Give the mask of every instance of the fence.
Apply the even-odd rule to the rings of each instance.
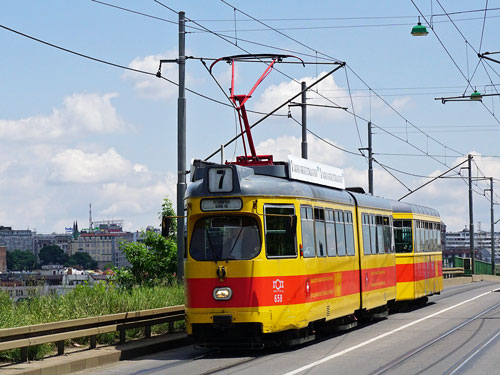
[[[474,259],[474,274],[481,274],[492,275],[492,268],[491,264],[480,260]],[[453,267],[459,267],[464,268],[465,275],[471,275],[470,258],[463,258],[455,256],[453,259]],[[495,274],[499,274],[499,268],[497,264],[496,267]]]
[[[48,343],[56,343],[59,355],[64,354],[64,340],[85,337],[90,337],[90,348],[95,348],[97,343],[95,335],[118,331],[121,345],[126,341],[126,329],[145,327],[145,337],[151,337],[151,326],[158,324],[167,323],[171,324],[171,330],[173,330],[173,322],[184,320],[184,305],[147,310],[106,315],[101,316],[36,325],[12,328],[0,329],[0,351],[21,348],[21,361],[27,361],[28,347]]]

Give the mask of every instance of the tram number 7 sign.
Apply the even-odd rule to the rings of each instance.
[[[208,182],[209,188],[209,192],[233,192],[233,185],[232,168],[209,168],[209,176]]]

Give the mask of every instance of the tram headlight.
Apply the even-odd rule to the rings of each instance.
[[[218,287],[220,288],[215,288],[213,292],[213,298],[216,300],[230,300],[232,296],[232,292],[231,288],[227,287]]]

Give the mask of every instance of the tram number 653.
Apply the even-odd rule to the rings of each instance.
[[[282,303],[283,301],[283,295],[281,294],[274,294],[274,303]]]

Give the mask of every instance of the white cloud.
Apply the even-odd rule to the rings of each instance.
[[[408,107],[412,106],[414,103],[411,97],[404,97],[400,98],[394,99],[391,105],[395,110],[400,111],[408,109]]]
[[[95,183],[109,181],[126,176],[128,174],[144,168],[133,166],[131,162],[125,159],[112,148],[102,154],[92,153],[87,153],[78,149],[68,149],[57,154],[50,160],[51,170],[49,178],[54,182],[77,183]]]
[[[133,82],[133,86],[140,97],[151,99],[168,99],[176,96],[178,92],[177,86],[161,78],[132,71],[127,71],[123,74],[123,78]],[[136,57],[127,67],[156,74],[159,68],[160,60],[165,59],[174,59],[178,58],[178,52],[173,50],[160,54],[152,55],[141,57]],[[161,76],[174,82],[178,82],[178,65],[175,63],[163,63],[161,67]],[[188,74],[186,74],[186,83],[193,83],[193,78]]]
[[[149,213],[156,218],[161,207],[161,203],[164,197],[168,196],[173,202],[175,207],[176,187],[176,181],[174,173],[169,173],[165,176],[152,176],[149,182],[138,185],[129,180],[121,182],[114,182],[102,185],[100,198],[103,204],[100,213],[105,216],[128,216]]]
[[[20,141],[35,140],[39,141],[59,139],[69,136],[76,136],[91,133],[112,133],[121,131],[127,128],[126,124],[117,114],[116,110],[110,101],[118,95],[114,94],[106,94],[102,95],[94,94],[74,94],[64,99],[63,107],[58,109],[53,109],[51,115],[42,115],[29,117],[17,120],[0,120],[0,138],[4,139]]]
[[[330,106],[337,105],[343,107],[350,107],[350,102],[347,98],[348,92],[336,84],[332,75],[330,75],[307,93],[308,103],[319,105],[326,105]],[[301,91],[301,85],[295,81],[283,82],[277,85],[269,85],[257,100],[255,106],[255,110],[266,112],[271,111],[291,98],[296,95]],[[307,109],[308,118],[326,121],[334,119],[346,118],[346,114],[342,109],[324,108],[309,106]],[[327,72],[322,72],[316,77],[306,77],[296,80],[299,82],[305,81],[307,85],[312,84],[318,77],[322,77]],[[317,88],[324,97],[333,98],[329,101],[314,93]],[[286,106],[276,113],[286,114],[288,110],[288,106]],[[299,95],[293,102],[300,102],[301,98]],[[300,112],[300,109],[295,110]]]
[[[259,154],[272,154],[275,161],[286,161],[289,155],[301,156],[301,139],[293,136],[281,136],[275,139],[271,138],[259,143],[256,148],[259,152]],[[316,138],[309,137],[308,142],[308,155],[314,155],[314,160],[326,164],[337,167],[342,166],[345,162],[345,154],[341,151]],[[332,141],[326,139],[329,143],[336,144]]]

